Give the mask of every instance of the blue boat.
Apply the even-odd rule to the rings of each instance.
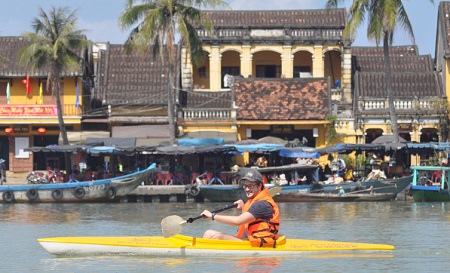
[[[63,202],[107,202],[118,201],[120,197],[125,196],[137,188],[140,184],[148,179],[152,174],[157,164],[154,163],[144,170],[121,176],[111,178],[89,181],[78,181],[63,183],[37,184],[11,185],[4,185],[0,186],[0,193],[4,203],[40,203]]]
[[[410,188],[410,194],[416,202],[446,202],[450,201],[450,195],[448,187],[449,186],[448,182],[450,177],[450,167],[436,166],[411,166],[413,173],[414,178],[412,184]]]

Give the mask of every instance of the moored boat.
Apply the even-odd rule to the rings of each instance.
[[[63,237],[45,238],[37,239],[41,246],[51,254],[60,256],[131,255],[168,256],[173,257],[188,256],[273,256],[299,255],[309,252],[338,251],[389,251],[394,250],[394,246],[385,244],[378,244],[314,240],[294,239],[288,239],[282,235],[277,241],[276,248],[268,247],[251,246],[250,241],[237,241],[205,239],[186,236],[178,234],[168,238],[161,236],[137,236],[115,237]]]
[[[152,174],[156,164],[152,164],[144,170],[122,176],[104,179],[89,181],[79,181],[63,183],[37,184],[32,184],[0,186],[0,193],[4,203],[27,203],[25,202],[36,203],[63,202],[95,202],[118,201],[120,197],[127,195],[139,186],[143,182],[147,180]]]
[[[284,194],[280,194],[273,197],[276,202],[375,202],[390,201],[396,199],[396,194],[390,193],[372,193],[347,194],[343,195],[326,193],[288,193]]]
[[[448,182],[450,177],[450,167],[436,166],[410,166],[413,171],[413,179],[412,184],[409,190],[412,197],[414,201],[419,202],[446,202],[450,201],[450,197],[449,186]]]
[[[368,194],[371,190],[378,194],[390,194],[394,197],[408,187],[413,182],[413,175],[398,178],[380,179],[362,180],[354,182],[345,182],[337,184],[327,184],[319,183],[315,180],[316,165],[303,165],[293,164],[291,165],[269,168],[257,168],[263,174],[273,173],[278,168],[285,172],[290,170],[291,171],[306,173],[310,178],[310,183],[294,185],[283,185],[280,195],[286,194],[309,193],[317,193],[338,194],[337,186],[341,186],[346,193],[354,192],[352,193]],[[200,191],[196,193],[213,202],[233,202],[240,199],[246,200],[246,196],[244,191],[240,185],[207,185],[198,187]],[[273,184],[266,184],[266,187],[273,187]],[[388,198],[387,195],[382,198]],[[264,169],[270,169],[267,171]]]

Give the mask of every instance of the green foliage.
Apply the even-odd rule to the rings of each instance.
[[[326,135],[326,139],[327,143],[332,144],[333,144],[339,141],[339,136],[336,130],[336,128],[338,120],[337,116],[329,114],[328,114],[325,119],[329,122],[328,129]]]

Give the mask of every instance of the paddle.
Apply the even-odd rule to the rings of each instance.
[[[165,238],[171,237],[181,232],[183,228],[183,225],[188,224],[186,223],[191,223],[196,220],[204,218],[205,216],[201,215],[185,220],[177,215],[173,215],[166,217],[161,221],[162,233]],[[234,208],[236,208],[237,204],[231,204],[233,205],[228,205],[222,208],[212,211],[212,213],[217,213],[225,211]],[[268,191],[272,197],[276,195],[281,191],[282,187],[273,187]]]

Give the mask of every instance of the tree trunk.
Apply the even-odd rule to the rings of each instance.
[[[60,90],[60,84],[59,79],[60,71],[55,64],[52,69],[51,83],[52,89],[52,93],[54,96],[56,100],[57,110],[58,122],[61,136],[63,141],[63,145],[68,145],[69,143],[66,129],[63,116],[63,108],[61,103]],[[66,174],[67,172],[68,174],[72,167],[71,164],[70,160],[70,156],[68,153],[64,153],[65,162],[65,166]]]
[[[175,129],[176,131],[175,125],[174,104],[174,98],[173,85],[174,87],[173,74],[174,66],[173,62],[170,62],[168,66],[168,119],[169,129],[170,145],[173,145],[172,146],[176,144],[175,137]]]
[[[396,113],[395,109],[393,91],[393,84],[391,64],[390,60],[389,51],[389,44],[388,35],[385,31],[384,36],[383,44],[384,60],[385,76],[387,93],[388,101],[389,112],[391,124],[392,134],[399,143],[399,135],[397,121]]]

